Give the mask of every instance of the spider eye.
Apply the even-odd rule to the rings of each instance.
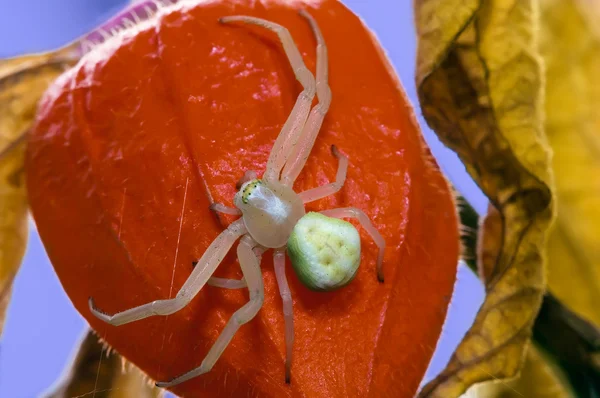
[[[271,219],[276,220],[286,218],[290,210],[290,205],[281,198],[268,186],[261,180],[256,179],[245,183],[237,193],[235,201],[237,201],[236,205],[243,211],[258,212],[268,213]]]
[[[242,201],[244,204],[248,204],[249,200],[250,197],[257,187],[258,186],[262,184],[262,182],[259,178],[255,180],[249,181],[249,182],[243,185],[240,191],[241,191],[241,195]]]

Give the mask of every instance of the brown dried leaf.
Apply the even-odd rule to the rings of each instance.
[[[510,381],[498,383],[489,383],[473,386],[467,394],[467,397],[478,398],[551,398],[575,398],[574,393],[566,387],[568,384],[561,372],[536,346],[533,345],[528,348],[525,361],[520,374],[519,378]]]
[[[483,228],[482,252],[487,254],[480,268],[485,281],[487,296],[473,325],[454,354],[445,370],[421,390],[420,397],[458,397],[473,383],[515,377],[523,364],[524,354],[545,287],[543,253],[548,228],[553,218],[552,189],[553,184],[548,147],[542,126],[542,72],[537,51],[537,1],[531,0],[415,0],[416,21],[419,41],[417,75],[418,93],[424,117],[443,142],[457,153],[472,176],[493,204],[492,210]]]
[[[162,396],[162,390],[155,387],[141,371],[125,361],[115,351],[111,353],[92,331],[88,331],[83,339],[73,362],[70,366],[67,374],[53,391],[46,396],[46,398],[67,398],[93,396],[97,398],[154,398]]]
[[[73,47],[66,47],[58,51],[37,55],[32,55],[4,60],[0,60],[0,335],[3,327],[5,313],[8,306],[13,281],[25,251],[27,236],[27,208],[24,178],[24,166],[25,136],[33,121],[38,100],[50,82],[60,74],[65,66],[75,61]]]

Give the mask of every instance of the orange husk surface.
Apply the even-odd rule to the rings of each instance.
[[[266,301],[255,319],[241,328],[211,372],[171,389],[183,397],[245,396],[297,397],[413,397],[436,346],[453,287],[459,253],[457,218],[450,188],[425,148],[411,108],[380,47],[364,24],[338,1],[187,1],[162,13],[133,32],[109,40],[85,56],[78,65],[59,78],[44,96],[29,144],[26,167],[31,208],[46,250],[66,291],[75,306],[102,338],[156,381],[168,380],[198,366],[234,311],[248,301],[247,289],[228,290],[207,286],[182,310],[167,317],[153,317],[115,328],[93,317],[86,302],[91,295],[100,309],[114,313],[158,299],[173,297],[192,271],[192,264],[234,217],[217,217],[208,209],[212,200],[232,206],[236,182],[247,169],[263,173],[269,152],[301,89],[274,33],[256,27],[220,25],[217,20],[224,15],[243,14],[260,16],[288,27],[312,71],[315,67],[315,41],[307,23],[296,11],[306,6],[322,28],[329,50],[332,105],[307,164],[295,186],[297,192],[333,181],[338,163],[329,150],[333,143],[351,158],[347,181],[340,193],[306,206],[308,210],[353,206],[365,210],[386,240],[385,283],[378,283],[375,270],[377,248],[362,229],[362,262],[355,281],[337,292],[316,293],[301,285],[288,262],[287,271],[294,303],[295,338],[291,385],[284,384],[284,330],[282,306],[269,252],[262,259]],[[233,249],[217,270],[216,277],[242,278]]]

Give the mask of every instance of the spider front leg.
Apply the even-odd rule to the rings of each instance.
[[[112,325],[118,326],[156,315],[168,315],[178,311],[187,305],[199,292],[209,279],[234,243],[239,237],[247,232],[242,219],[233,223],[214,240],[203,255],[187,280],[173,299],[158,300],[130,309],[111,315],[106,314],[100,311],[96,308],[92,297],[89,298],[89,307],[93,315],[106,322]]]
[[[216,212],[232,215],[241,215],[242,213],[239,209],[226,206],[220,203],[214,203],[209,206],[209,210]]]
[[[294,106],[273,146],[267,164],[263,179],[267,181],[278,181],[280,172],[284,165],[291,149],[297,142],[308,117],[311,105],[317,89],[314,76],[306,66],[298,49],[291,36],[290,32],[284,27],[278,24],[259,18],[248,16],[228,16],[220,19],[221,23],[240,22],[257,25],[275,32],[278,36],[295,74],[296,78],[303,86],[303,90],[298,97]]]
[[[331,148],[333,154],[339,161],[335,182],[299,193],[300,196],[304,203],[308,203],[331,195],[339,191],[343,186],[346,179],[348,164],[348,157],[341,153],[339,151],[333,144]]]
[[[316,90],[319,103],[313,108],[303,129],[301,136],[296,144],[285,165],[281,177],[281,182],[287,186],[292,186],[305,164],[311,151],[326,114],[329,109],[331,101],[331,92],[328,82],[328,57],[327,48],[322,34],[314,18],[304,11],[301,11],[301,15],[305,17],[309,22],[317,40]]]
[[[383,269],[382,265],[383,261],[385,246],[385,240],[374,226],[366,214],[362,210],[355,208],[350,207],[346,208],[331,209],[322,211],[320,213],[329,217],[338,218],[354,218],[358,220],[361,225],[373,239],[379,250],[377,261],[377,277],[380,282],[384,281]]]
[[[247,182],[258,178],[258,176],[256,172],[251,170],[247,170],[244,174],[238,181],[236,184],[236,188],[237,190],[241,189],[242,185]]]
[[[214,212],[232,215],[240,215],[243,213],[238,209],[233,207],[229,207],[220,203],[212,203],[209,207],[210,210]],[[247,170],[244,174],[238,181],[236,184],[236,189],[240,189],[245,182],[257,179],[258,177],[256,172],[251,170]]]
[[[180,376],[168,382],[159,382],[155,384],[159,387],[170,387],[191,379],[210,371],[225,349],[230,342],[240,326],[252,320],[261,308],[264,300],[264,286],[259,261],[252,249],[258,244],[247,234],[241,240],[237,250],[238,257],[243,274],[248,286],[250,298],[249,302],[234,313],[227,323],[223,331],[211,348],[199,367]]]

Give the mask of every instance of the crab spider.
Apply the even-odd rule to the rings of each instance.
[[[292,348],[294,336],[291,293],[285,275],[285,260],[286,244],[294,227],[305,214],[304,204],[326,197],[339,191],[345,182],[349,159],[332,146],[333,155],[338,159],[338,168],[335,182],[299,193],[294,192],[293,185],[305,164],[330,105],[331,93],[328,83],[328,62],[326,45],[318,25],[311,15],[304,11],[299,12],[309,23],[317,42],[316,79],[306,66],[288,30],[282,26],[263,19],[247,16],[231,16],[220,18],[221,23],[241,22],[260,26],[275,32],[279,38],[297,79],[303,88],[269,155],[263,178],[259,180],[255,172],[247,172],[238,184],[239,189],[234,198],[235,209],[219,203],[210,206],[213,211],[243,216],[228,226],[211,244],[196,264],[191,274],[174,298],[155,301],[111,315],[106,314],[95,308],[93,298],[89,299],[90,311],[98,318],[110,324],[118,326],[156,315],[168,315],[180,310],[190,302],[206,284],[231,289],[248,287],[250,301],[234,313],[199,367],[169,381],[156,383],[160,387],[170,387],[210,371],[229,343],[240,326],[252,320],[261,308],[264,300],[264,287],[260,266],[260,258],[267,249],[274,249],[274,268],[283,304],[286,352],[285,367],[285,382],[290,383]],[[355,218],[370,235],[378,246],[377,274],[379,281],[383,281],[382,263],[385,241],[362,210],[354,208],[340,208],[320,212],[328,217],[337,218]],[[238,239],[237,254],[243,275],[242,280],[233,280],[211,277],[226,254]],[[310,110],[315,93],[319,103]]]

